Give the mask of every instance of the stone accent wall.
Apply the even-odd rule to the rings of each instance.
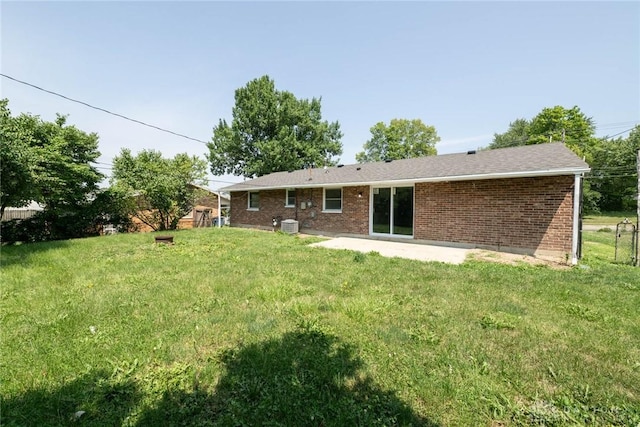
[[[272,229],[272,218],[276,216],[277,220],[292,219],[299,221],[300,231],[311,230],[319,232],[361,234],[367,235],[369,231],[369,186],[356,186],[352,187],[342,187],[342,213],[323,212],[323,188],[296,189],[296,207],[285,207],[286,190],[270,190],[260,191],[260,205],[258,211],[248,210],[248,192],[232,192],[230,221],[232,226],[249,226],[267,229]],[[301,209],[301,203],[305,203],[305,209]]]
[[[414,239],[433,242],[448,242],[501,250],[531,253],[571,254],[574,176],[563,176],[427,183],[415,184],[414,197]],[[301,231],[312,230],[318,232],[341,233],[369,235],[369,197],[370,187],[366,186],[343,187],[343,204],[342,213],[322,213],[323,189],[298,189],[296,193],[297,203],[295,208],[285,208],[285,189],[260,191],[260,208],[256,211],[247,210],[247,192],[232,192],[231,197],[231,225],[257,227],[272,230],[272,218],[285,219],[298,219]],[[300,207],[301,202],[309,203],[311,207],[304,209]]]
[[[559,252],[571,254],[574,176],[542,177],[430,183],[420,183],[415,185],[415,219],[414,238],[424,240],[463,243],[506,250],[525,249],[541,252]]]

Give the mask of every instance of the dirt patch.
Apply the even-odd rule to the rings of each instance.
[[[474,249],[470,251],[467,259],[480,261],[493,262],[515,266],[524,264],[534,266],[544,266],[556,269],[569,269],[572,267],[566,263],[555,258],[547,257],[536,257],[528,255],[516,254],[477,249]]]

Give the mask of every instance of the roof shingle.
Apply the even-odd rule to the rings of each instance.
[[[347,165],[340,167],[318,168],[288,172],[278,172],[222,188],[225,191],[240,191],[283,188],[293,188],[354,185],[367,185],[376,183],[442,181],[500,178],[504,177],[570,175],[589,171],[589,166],[562,143],[543,144],[479,151],[473,154],[460,153],[381,162]]]

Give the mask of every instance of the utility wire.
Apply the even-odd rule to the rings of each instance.
[[[606,179],[614,178],[629,177],[636,177],[638,173],[634,173],[632,174],[612,175],[601,175],[603,176],[597,175],[587,175],[583,178],[585,179],[595,180]]]
[[[148,127],[186,139],[198,142],[204,144],[208,142],[195,138],[153,125],[142,121],[125,116],[121,114],[110,111],[103,108],[94,106],[85,102],[71,98],[56,92],[49,90],[43,88],[7,75],[0,72],[0,76],[4,77],[19,83],[36,89],[62,98],[88,107],[93,109],[98,110],[117,117]]]
[[[530,138],[530,136],[524,136],[526,137],[516,138],[508,141],[508,143],[514,145],[505,146],[499,148],[508,148],[513,146],[517,146],[517,144],[527,142]],[[612,135],[608,135],[603,137],[595,137],[596,139],[603,140],[607,140],[623,134],[628,132],[636,128],[636,126],[631,127],[625,130]],[[571,132],[564,132],[567,136],[571,135]],[[494,134],[497,135],[503,135],[501,134]],[[559,141],[553,141],[556,142],[561,142]]]
[[[610,139],[616,136],[623,134],[632,130],[636,127],[635,126],[633,127],[625,130],[612,135],[603,137],[602,139],[607,140],[605,139]]]
[[[16,82],[33,88],[62,98],[111,115],[145,126],[186,139],[201,143],[206,145],[208,142],[182,134],[154,125],[113,112],[61,94],[18,79],[0,72],[1,76]],[[605,136],[599,139],[606,140],[621,135],[634,129],[635,126],[612,135]],[[607,127],[615,128],[632,122],[617,122],[619,123],[602,124],[599,129]],[[588,176],[584,178],[605,178],[635,176],[636,174],[628,175]],[[112,169],[113,165],[108,163],[98,162],[91,163],[102,165],[102,167],[96,167],[97,169],[108,170]],[[221,180],[209,179],[206,182],[216,182],[226,184],[243,184],[243,182],[234,182]],[[519,140],[512,140],[511,143],[525,142],[529,137]],[[615,169],[614,167],[600,169],[600,171]]]
[[[624,128],[631,126],[635,126],[639,123],[636,121],[631,121],[627,122],[610,123],[599,125],[595,124],[595,129],[601,131],[605,129],[609,129]]]

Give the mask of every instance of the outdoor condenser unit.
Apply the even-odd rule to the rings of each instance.
[[[298,221],[291,219],[281,220],[281,231],[288,234],[297,234],[298,232]]]

